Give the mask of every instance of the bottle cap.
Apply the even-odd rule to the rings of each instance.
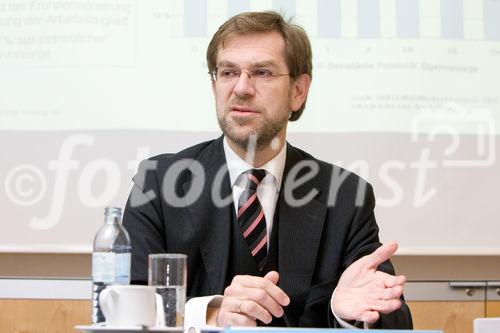
[[[105,215],[109,217],[110,216],[117,217],[121,217],[122,213],[121,208],[119,207],[106,207],[105,210]]]

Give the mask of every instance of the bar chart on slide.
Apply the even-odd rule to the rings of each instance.
[[[171,0],[167,13],[172,22],[174,36],[179,37],[209,37],[215,30],[218,24],[236,13],[255,10],[276,10],[288,17],[292,17],[308,31],[312,37],[321,38],[340,39],[344,38],[373,39],[396,38],[400,39],[435,38],[443,39],[500,41],[500,0],[312,0]]]

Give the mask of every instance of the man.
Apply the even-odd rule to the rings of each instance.
[[[312,75],[311,44],[302,28],[284,21],[280,15],[272,12],[238,14],[222,25],[213,37],[207,51],[207,59],[219,124],[224,134],[221,138],[194,146],[175,154],[161,155],[141,163],[125,212],[123,223],[132,239],[132,281],[139,283],[147,281],[147,257],[148,253],[175,252],[188,254],[188,297],[194,297],[189,303],[186,320],[198,324],[250,326],[265,324],[284,326],[348,327],[352,324],[386,328],[412,328],[411,316],[402,296],[405,276],[395,276],[389,260],[398,245],[392,243],[381,246],[374,216],[374,196],[370,185],[354,174],[321,161],[286,143],[287,123],[298,119],[304,109]]]

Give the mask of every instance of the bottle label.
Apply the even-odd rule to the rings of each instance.
[[[131,258],[131,253],[118,253],[117,255],[116,253],[115,264],[115,283],[120,284],[130,284]]]
[[[92,256],[92,272],[93,282],[102,282],[108,284],[116,283],[117,284],[130,284],[130,277],[131,253],[98,252],[94,252]]]
[[[115,258],[116,254],[112,252],[94,252],[92,256],[92,277],[94,282],[113,283],[115,275]]]

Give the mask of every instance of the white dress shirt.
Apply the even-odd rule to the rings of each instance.
[[[285,143],[279,153],[272,159],[257,169],[262,169],[266,171],[266,175],[257,188],[257,196],[262,206],[266,222],[267,234],[269,240],[271,234],[275,210],[283,175],[286,158],[286,145]],[[246,180],[242,174],[246,171],[254,168],[251,164],[239,157],[228,145],[226,137],[224,137],[223,144],[231,185],[235,212],[237,212],[239,199],[245,188]],[[268,250],[270,242],[267,242]]]

